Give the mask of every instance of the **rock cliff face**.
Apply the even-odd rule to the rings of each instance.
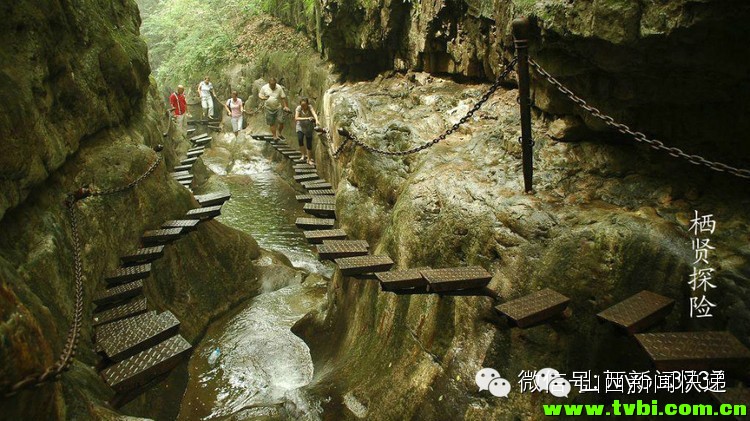
[[[330,287],[328,311],[311,315],[296,329],[310,344],[316,361],[317,389],[333,397],[326,410],[345,419],[506,419],[539,417],[539,401],[520,393],[503,402],[476,392],[473,376],[481,366],[494,367],[514,380],[520,371],[550,366],[568,370],[649,369],[648,360],[633,342],[595,321],[598,312],[645,288],[676,299],[676,307],[657,331],[726,329],[750,345],[750,252],[747,247],[748,216],[747,182],[677,161],[607,132],[538,79],[534,80],[535,194],[523,194],[518,140],[520,128],[515,89],[497,94],[464,129],[422,154],[397,160],[349,148],[339,159],[330,159],[330,151],[342,143],[338,136],[317,146],[320,171],[337,186],[337,218],[351,237],[367,239],[377,253],[388,253],[400,267],[481,265],[495,274],[490,285],[503,302],[549,286],[573,298],[567,318],[528,330],[511,329],[495,317],[492,300],[485,297],[398,296],[380,291],[375,281],[335,277]],[[322,1],[317,32],[325,53],[345,75],[366,80],[334,85],[323,99],[328,128],[346,127],[367,144],[398,151],[427,142],[456,122],[488,86],[456,83],[445,76],[493,77],[512,54],[510,23],[515,15],[535,15],[532,54],[537,61],[586,99],[619,119],[668,143],[731,164],[746,166],[750,150],[742,140],[747,132],[747,60],[741,58],[749,6],[741,2],[696,1],[658,2],[610,1],[383,2]],[[687,227],[695,209],[720,219],[723,230],[714,234],[717,289],[708,295],[719,304],[713,320],[690,319],[688,275],[693,259]],[[553,142],[546,134],[579,143]],[[588,402],[593,397],[580,395],[577,402]]]
[[[71,228],[62,202],[67,194],[86,184],[101,189],[126,185],[144,172],[155,158],[154,145],[164,143],[164,162],[135,189],[115,195],[85,199],[76,206],[81,235],[84,282],[83,328],[73,366],[60,380],[0,401],[0,419],[81,419],[118,418],[107,402],[113,395],[93,367],[101,360],[92,349],[92,295],[102,288],[104,275],[118,266],[120,256],[137,249],[142,233],[197,206],[188,191],[172,180],[168,173],[188,147],[188,142],[171,131],[165,139],[161,134],[168,125],[150,78],[145,45],[138,35],[139,13],[133,1],[112,2],[91,0],[75,3],[52,1],[3,3],[0,85],[2,96],[0,118],[0,259],[0,373],[4,386],[49,366],[61,351],[72,317],[75,293]],[[164,258],[154,263],[153,273],[145,283],[151,309],[170,310],[182,321],[181,334],[194,343],[211,319],[258,291],[261,275],[253,261],[262,255],[254,239],[216,222],[209,222],[169,247]]]
[[[370,77],[385,69],[418,70],[487,79],[493,79],[514,54],[510,23],[517,16],[530,16],[534,22],[531,43],[532,56],[573,90],[614,117],[672,145],[737,165],[747,162],[750,152],[746,142],[738,142],[750,128],[746,115],[750,110],[745,99],[749,93],[747,52],[743,42],[750,34],[745,23],[750,17],[750,5],[740,0],[688,0],[670,1],[602,0],[583,2],[560,0],[496,0],[402,1],[398,0],[352,1],[329,0],[318,3],[317,22],[308,21],[307,30],[319,39],[322,50],[347,76]],[[603,130],[602,123],[588,116],[544,82],[535,76],[533,91],[534,105],[549,115],[574,115],[576,124],[596,130]],[[288,21],[300,26],[298,21],[282,15]]]

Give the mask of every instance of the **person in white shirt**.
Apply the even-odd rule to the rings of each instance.
[[[236,138],[238,134],[242,128],[244,108],[243,100],[238,97],[238,91],[232,91],[232,97],[228,100],[224,106],[227,113],[231,118],[232,127]]]
[[[271,77],[268,83],[261,88],[258,95],[259,99],[264,101],[265,114],[266,122],[269,126],[273,138],[277,140],[280,134],[278,128],[283,128],[283,124],[284,112],[290,112],[284,88],[277,84],[276,78]]]
[[[213,97],[214,93],[213,90],[213,86],[210,80],[209,76],[205,76],[205,79],[199,83],[198,88],[198,93],[201,99],[201,103],[203,110],[203,114],[204,118],[212,118],[214,111]]]

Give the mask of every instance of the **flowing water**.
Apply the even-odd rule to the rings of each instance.
[[[290,331],[291,326],[308,312],[325,305],[326,280],[301,282],[290,276],[287,286],[257,296],[232,314],[212,324],[191,358],[189,365],[190,376],[179,419],[317,419],[321,411],[318,401],[301,389],[312,380],[313,366],[308,346]],[[278,164],[262,156],[263,142],[248,141],[235,156],[243,155],[229,164],[226,158],[206,156],[203,160],[211,170],[220,175],[232,193],[232,199],[224,205],[220,219],[223,223],[251,234],[263,248],[280,252],[287,256],[295,267],[330,278],[332,267],[320,263],[294,222],[297,217],[305,215],[294,196],[298,194],[287,180],[274,171]]]

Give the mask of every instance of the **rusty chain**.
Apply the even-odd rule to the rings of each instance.
[[[89,197],[109,195],[125,191],[133,188],[147,177],[154,172],[156,168],[162,160],[161,155],[157,154],[157,158],[147,171],[126,186],[98,191],[83,187],[67,196],[64,202],[71,225],[74,261],[75,293],[75,302],[73,319],[69,328],[65,344],[56,361],[40,373],[31,374],[11,385],[2,388],[2,396],[7,399],[22,390],[40,386],[47,382],[59,380],[61,374],[69,369],[72,364],[79,342],[83,311],[83,271],[81,255],[81,244],[77,216],[75,211],[77,202]],[[157,153],[163,149],[162,145],[158,145],[154,148]]]
[[[504,71],[498,76],[496,80],[475,105],[457,122],[439,136],[417,147],[402,151],[390,151],[379,149],[369,145],[358,139],[346,129],[340,128],[338,133],[343,136],[344,140],[334,153],[333,157],[337,158],[349,140],[350,141],[371,153],[375,153],[390,156],[404,156],[420,152],[437,144],[456,131],[472,117],[489,99],[500,87],[504,79],[513,69],[518,59],[514,58],[506,67]]]
[[[728,173],[741,178],[750,179],[750,170],[735,167],[716,161],[711,161],[701,156],[688,154],[678,148],[666,146],[664,143],[658,140],[649,138],[643,133],[633,130],[628,126],[624,124],[616,122],[612,117],[603,113],[597,108],[590,105],[584,100],[576,95],[555,78],[543,68],[537,62],[530,58],[529,63],[533,69],[549,83],[568,98],[593,116],[604,122],[608,126],[623,134],[628,135],[638,142],[645,143],[654,149],[667,152],[670,156],[684,159],[692,164],[705,166],[715,171]]]

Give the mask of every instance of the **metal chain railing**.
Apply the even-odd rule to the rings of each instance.
[[[375,153],[390,156],[403,156],[413,154],[429,148],[437,144],[456,131],[472,117],[489,99],[500,87],[502,83],[507,76],[513,69],[517,60],[514,58],[506,67],[504,71],[498,76],[496,80],[475,105],[457,122],[439,136],[428,142],[414,148],[402,151],[391,151],[379,149],[369,145],[358,139],[346,129],[341,128],[337,131],[345,139],[342,143],[335,151],[333,157],[336,158],[342,151],[348,140],[356,145],[361,147],[371,153]]]
[[[688,154],[678,148],[666,146],[664,143],[658,140],[649,138],[643,133],[633,130],[628,126],[624,124],[616,122],[611,116],[605,114],[595,107],[591,106],[584,100],[575,94],[549,73],[533,59],[529,59],[529,63],[536,72],[563,94],[591,115],[602,121],[608,126],[623,134],[628,135],[638,142],[645,143],[654,149],[667,152],[671,156],[684,159],[692,164],[705,166],[715,171],[728,173],[741,178],[750,179],[750,170],[735,167],[719,162],[709,160],[701,156]]]
[[[81,244],[77,216],[75,211],[76,203],[88,197],[110,195],[126,191],[133,188],[154,172],[162,159],[161,155],[157,153],[157,157],[148,170],[126,186],[102,190],[94,190],[84,187],[66,196],[64,203],[71,224],[74,262],[75,294],[74,315],[67,336],[65,344],[56,361],[42,372],[31,374],[11,385],[7,384],[2,388],[0,393],[2,397],[7,398],[12,396],[23,390],[43,385],[47,382],[59,380],[61,374],[69,369],[73,361],[79,341],[83,314],[83,272],[81,256]],[[154,149],[158,153],[164,148],[158,144]]]

